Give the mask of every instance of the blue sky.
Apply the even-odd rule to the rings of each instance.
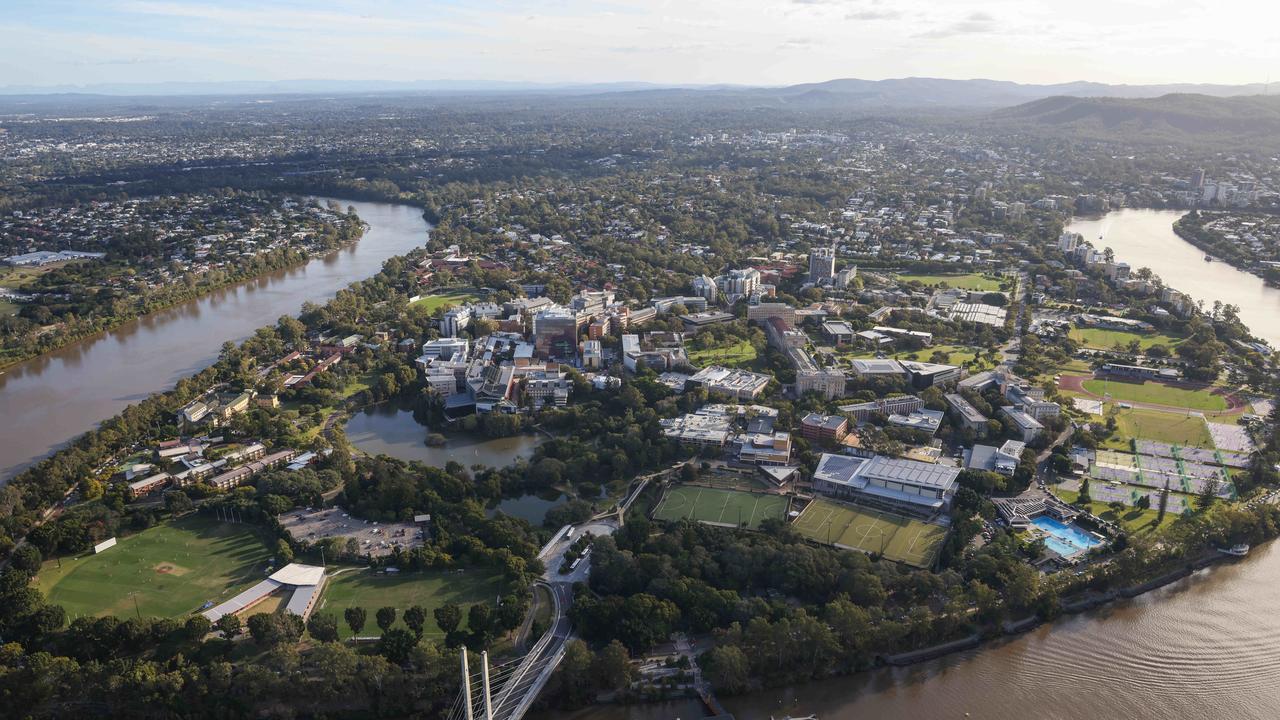
[[[677,83],[783,84],[846,77],[983,77],[1030,82],[1059,82],[1083,79],[1110,82],[1263,82],[1280,78],[1280,2],[1269,0],[1071,0],[532,0],[525,2],[501,0],[307,0],[0,0],[0,86],[190,81],[318,79],[347,80],[491,80],[557,82],[643,81]]]

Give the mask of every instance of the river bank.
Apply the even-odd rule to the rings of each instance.
[[[1267,268],[1261,266],[1243,265],[1231,259],[1221,257],[1215,248],[1194,233],[1189,231],[1183,224],[1186,219],[1185,215],[1173,224],[1172,231],[1181,239],[1206,253],[1206,257],[1212,257],[1214,262],[1222,262],[1236,269],[1259,277],[1269,287],[1280,288],[1280,284],[1267,273]]]
[[[0,434],[0,480],[4,480],[69,443],[92,427],[155,393],[163,391],[214,363],[224,341],[240,342],[281,315],[296,315],[306,302],[323,303],[356,280],[376,275],[386,260],[425,244],[430,228],[421,209],[409,205],[336,200],[344,206],[355,205],[357,214],[368,226],[360,241],[287,270],[272,272],[141,317],[8,368],[0,377],[0,416],[23,419],[23,433]]]
[[[165,287],[158,293],[161,297],[155,301],[155,295],[148,295],[144,306],[138,312],[106,319],[80,331],[65,335],[60,335],[55,343],[42,346],[39,350],[12,357],[0,359],[0,373],[10,367],[54,352],[71,344],[107,334],[126,324],[181,304],[199,300],[216,292],[272,274],[293,270],[315,260],[351,247],[359,242],[368,228],[367,223],[359,222],[362,228],[359,235],[334,247],[310,252],[296,251],[287,251],[288,256],[283,264],[258,270],[229,273],[221,282],[197,286],[196,292],[187,293],[173,292],[177,290],[176,283]]]
[[[1259,277],[1222,262],[1204,262],[1204,251],[1174,233],[1173,224],[1184,215],[1185,211],[1125,209],[1098,216],[1073,218],[1066,230],[1080,234],[1099,249],[1110,247],[1118,260],[1128,263],[1133,269],[1148,267],[1168,286],[1209,307],[1218,301],[1239,307],[1239,315],[1252,334],[1267,341],[1274,347],[1280,347],[1280,288],[1269,286]]]

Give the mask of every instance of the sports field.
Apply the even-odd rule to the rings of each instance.
[[[1083,382],[1084,390],[1099,396],[1109,394],[1114,401],[1145,403],[1206,411],[1220,411],[1226,409],[1227,405],[1225,398],[1206,389],[1195,390],[1151,381],[1141,383],[1098,379],[1090,379]]]
[[[270,553],[250,526],[217,522],[211,519],[188,518],[155,527],[120,540],[117,546],[100,553],[60,559],[46,562],[38,575],[38,585],[52,603],[62,605],[70,618],[111,614],[121,617],[134,616],[135,610],[145,616],[178,617],[198,610],[206,601],[221,602],[264,577]]]
[[[978,273],[960,274],[923,275],[913,274],[901,274],[897,276],[900,281],[917,281],[925,285],[933,286],[944,283],[954,288],[979,291],[996,291],[1000,289],[1001,281],[997,278],[988,277]]]
[[[1084,346],[1097,349],[1112,350],[1117,344],[1125,348],[1134,340],[1138,341],[1141,349],[1145,350],[1157,344],[1171,348],[1181,342],[1182,339],[1159,333],[1141,333],[1119,330],[1111,330],[1099,328],[1072,328],[1069,332],[1069,337]]]
[[[943,527],[887,513],[818,499],[809,504],[793,524],[797,532],[816,541],[879,554],[888,559],[922,568],[931,566],[948,531]]]
[[[404,627],[403,612],[415,604],[426,609],[428,618],[424,630],[426,636],[442,637],[443,633],[435,623],[433,610],[451,602],[463,610],[463,621],[460,627],[465,628],[468,608],[477,603],[495,604],[502,588],[499,573],[484,569],[469,569],[458,571],[426,571],[391,574],[377,574],[362,568],[340,571],[328,580],[316,612],[332,614],[337,618],[341,637],[348,637],[352,634],[343,616],[345,608],[358,606],[366,609],[367,621],[361,636],[381,636],[381,631],[374,619],[376,610],[387,605],[398,609],[396,627]]]
[[[652,515],[656,520],[675,521],[683,519],[729,526],[744,526],[750,529],[758,528],[761,522],[768,518],[783,518],[788,506],[788,499],[782,496],[750,493],[732,490],[682,485],[670,488]]]
[[[1204,418],[1185,414],[1137,408],[1119,410],[1116,415],[1119,431],[1106,441],[1107,447],[1128,451],[1130,438],[1146,439],[1183,446],[1206,447],[1213,448],[1212,439],[1206,426]]]

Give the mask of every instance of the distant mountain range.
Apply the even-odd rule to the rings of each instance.
[[[1280,137],[1280,96],[1260,95],[1233,97],[1213,97],[1202,94],[1170,94],[1153,98],[1082,97],[1051,97],[992,112],[989,116],[994,122],[1005,122],[1025,128],[1051,130],[1057,133],[1066,132],[1096,137],[1167,139],[1185,139],[1213,137],[1246,139],[1253,136],[1273,146]]]
[[[1261,84],[1237,85],[1177,84],[1155,85],[1114,85],[1086,82],[1040,85],[981,79],[961,80],[915,77],[883,80],[840,79],[779,87],[716,85],[685,85],[626,82],[588,84],[442,80],[409,82],[304,80],[276,81],[129,83],[44,87],[11,85],[0,88],[0,95],[78,94],[128,96],[411,93],[416,94],[479,95],[510,94],[615,95],[617,100],[660,102],[698,100],[718,105],[745,107],[762,105],[801,109],[858,109],[939,107],[952,108],[999,108],[1056,96],[1143,98],[1176,93],[1193,93],[1220,97],[1264,94],[1267,88]]]

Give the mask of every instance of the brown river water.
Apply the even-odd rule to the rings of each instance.
[[[225,340],[242,341],[260,327],[274,323],[281,315],[298,313],[304,301],[322,303],[353,282],[375,275],[385,260],[425,244],[429,228],[419,209],[395,204],[341,201],[343,206],[354,205],[360,217],[371,226],[362,239],[353,246],[313,260],[295,269],[272,273],[124,324],[116,329],[9,368],[0,375],[0,483],[88,429],[152,393],[169,389],[180,379],[212,364]]]

